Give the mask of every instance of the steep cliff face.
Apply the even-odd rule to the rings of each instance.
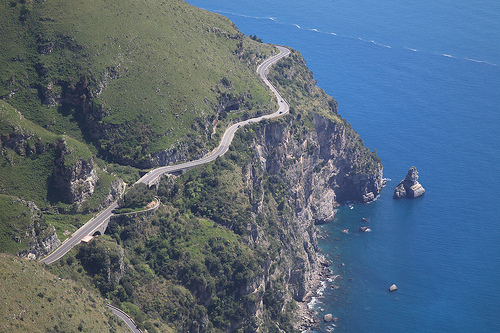
[[[312,220],[317,223],[332,221],[334,214],[334,209],[340,204],[351,201],[365,203],[371,201],[379,194],[383,184],[382,165],[353,143],[358,139],[354,132],[346,130],[344,125],[335,123],[315,113],[314,118],[315,130],[306,133],[302,139],[294,135],[293,124],[294,120],[290,118],[281,122],[268,123],[256,130],[257,138],[254,147],[262,168],[267,173],[281,176],[289,186],[297,216],[304,220]]]
[[[57,144],[57,151],[59,156],[56,160],[54,168],[54,185],[59,191],[64,201],[71,204],[75,203],[80,204],[87,198],[94,193],[94,189],[98,179],[96,168],[93,158],[85,159],[78,158],[74,163],[68,163],[69,158],[68,157],[72,152],[64,140],[60,140]]]
[[[365,203],[371,201],[379,194],[384,182],[382,175],[382,166],[377,157],[366,149],[358,135],[348,126],[343,123],[338,123],[314,113],[314,123],[320,149],[319,154],[319,163],[323,163],[325,167],[320,167],[320,171],[317,178],[322,179],[328,179],[328,187],[336,193],[336,202],[343,203],[350,201],[361,202]]]
[[[247,181],[250,201],[257,221],[251,228],[251,241],[264,247],[277,241],[280,249],[270,257],[272,270],[265,276],[261,286],[267,294],[276,285],[282,286],[280,297],[289,303],[288,293],[297,302],[302,310],[307,308],[306,303],[318,285],[318,279],[331,273],[319,253],[315,225],[332,221],[335,215],[335,207],[348,202],[366,203],[376,199],[384,185],[383,168],[379,158],[365,146],[358,134],[337,113],[337,102],[314,85],[315,81],[298,52],[294,51],[291,56],[278,64],[269,75],[277,88],[291,104],[291,114],[278,120],[261,122],[241,135],[248,139],[248,133],[252,133],[253,141],[252,148],[255,158],[245,169],[244,175]],[[280,231],[279,235],[271,234],[263,221],[276,221]],[[303,320],[295,326],[300,329],[309,328]]]
[[[282,219],[285,235],[291,242],[282,242],[284,248],[282,261],[287,263],[280,267],[280,271],[287,271],[287,282],[296,301],[304,301],[314,282],[314,274],[321,266],[317,254],[318,249],[314,224],[332,221],[335,215],[335,207],[348,201],[369,202],[379,194],[383,184],[382,167],[364,147],[355,144],[360,139],[354,132],[344,125],[315,114],[313,118],[314,128],[308,131],[300,127],[301,121],[290,117],[284,120],[265,123],[255,130],[254,152],[259,162],[247,168],[246,178],[252,189],[250,196],[255,212],[268,214]],[[262,182],[265,175],[278,177],[287,188],[284,194],[288,200],[282,205],[290,208],[289,214],[277,214],[269,210],[269,204],[264,202],[263,194],[254,190],[262,187]],[[258,231],[252,236],[256,242],[269,237]]]
[[[163,206],[151,217],[121,216],[111,219],[107,230],[123,247],[131,265],[120,281],[109,278],[110,272],[105,270],[98,273],[106,278],[108,287],[117,290],[113,297],[118,302],[133,302],[149,316],[159,316],[167,323],[173,323],[181,331],[209,332],[209,324],[229,332],[235,332],[242,329],[251,332],[267,332],[278,326],[289,332],[294,331],[291,325],[297,318],[306,319],[307,304],[321,280],[329,275],[328,263],[319,255],[315,224],[330,221],[334,218],[335,208],[346,200],[368,202],[378,194],[382,185],[382,167],[373,154],[362,145],[357,134],[342,122],[320,115],[305,116],[295,113],[278,120],[268,121],[240,129],[228,153],[214,162],[191,170],[181,175],[165,178],[155,187]],[[118,292],[119,286],[138,282],[139,288],[126,288],[127,295]],[[300,321],[295,325],[298,330],[308,329],[306,324]],[[174,309],[185,316],[182,321],[172,315]],[[295,303],[303,312],[297,316]]]
[[[272,130],[280,132],[274,140],[269,141],[268,147],[277,146],[277,152],[282,151],[286,153],[282,158],[289,157],[286,164],[293,167],[299,159],[304,175],[310,174],[310,181],[300,182],[292,176],[291,180],[303,187],[296,191],[296,198],[303,198],[305,206],[310,208],[315,220],[328,221],[330,216],[323,206],[353,201],[358,202],[369,202],[378,195],[383,184],[381,160],[365,146],[361,138],[339,114],[337,102],[316,85],[316,81],[307,67],[305,61],[298,51],[292,50],[290,56],[276,64],[271,70],[269,77],[278,89],[289,102],[291,107],[290,116],[281,122],[282,129]],[[283,161],[267,171],[272,172],[283,168],[284,164]],[[315,198],[308,195],[315,191],[324,196]],[[293,145],[293,149],[286,146]]]
[[[98,178],[91,151],[85,144],[67,135],[58,135],[40,127],[27,119],[18,111],[0,99],[0,158],[3,165],[0,180],[3,193],[14,195],[35,201],[41,208],[50,201],[54,202],[62,200],[68,203],[80,203],[93,193]],[[57,192],[55,197],[52,192]]]

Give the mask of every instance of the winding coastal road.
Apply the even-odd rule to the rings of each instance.
[[[270,119],[281,116],[289,112],[289,105],[282,97],[273,85],[267,80],[266,75],[271,65],[290,54],[290,50],[286,47],[276,46],[280,52],[276,55],[266,60],[258,66],[257,72],[264,82],[272,91],[277,98],[279,107],[277,111],[271,114],[258,117],[239,122],[231,126],[226,130],[218,147],[214,152],[200,159],[176,165],[160,167],[151,171],[138,180],[136,183],[144,183],[148,185],[153,184],[158,178],[167,173],[173,173],[192,168],[213,161],[218,157],[226,153],[234,137],[235,132],[241,127],[265,119]],[[39,261],[44,263],[50,264],[58,260],[68,252],[76,245],[79,244],[82,238],[88,235],[93,235],[106,220],[109,219],[113,212],[118,206],[116,201],[80,228],[59,247],[47,256]]]
[[[282,58],[288,56],[290,52],[286,47],[278,46],[280,53],[266,60],[257,68],[257,72],[266,84],[274,93],[278,100],[279,107],[277,111],[271,114],[242,121],[232,125],[226,130],[220,143],[216,151],[211,154],[200,159],[176,165],[160,167],[153,170],[139,179],[137,183],[142,183],[151,184],[155,182],[157,178],[166,173],[172,173],[192,168],[212,161],[226,153],[234,137],[235,132],[242,126],[265,119],[269,119],[281,116],[289,112],[289,105],[284,100],[274,86],[266,79],[266,74],[270,66],[278,61]]]

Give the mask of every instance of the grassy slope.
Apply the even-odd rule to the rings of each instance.
[[[55,205],[61,210],[72,215],[53,214],[53,208],[44,212],[45,220],[56,227],[60,239],[64,240],[64,230],[73,231],[90,217],[86,211],[75,214],[71,206],[59,203],[49,191],[55,156],[54,143],[63,138],[72,154],[66,155],[65,164],[71,164],[82,158],[88,159],[95,150],[83,143],[89,139],[82,107],[63,102],[50,107],[45,97],[62,98],[77,92],[83,81],[88,81],[87,96],[93,96],[90,113],[100,105],[108,115],[98,123],[109,130],[96,144],[105,150],[109,148],[116,157],[126,155],[139,158],[151,152],[175,146],[182,137],[201,146],[218,144],[217,134],[212,141],[204,140],[206,120],[214,118],[214,109],[223,94],[232,99],[245,95],[245,102],[235,114],[242,115],[244,110],[255,112],[269,105],[270,97],[254,73],[255,63],[260,57],[265,57],[273,51],[271,46],[258,43],[241,35],[229,20],[219,15],[205,12],[178,0],[141,2],[135,1],[73,1],[51,0],[44,2],[15,0],[0,2],[0,97],[0,135],[19,133],[29,135],[28,146],[35,147],[40,138],[46,149],[44,153],[25,155],[4,146],[0,155],[0,193],[32,200],[43,210]],[[112,176],[100,171],[100,179],[94,195],[88,200],[86,207],[96,208],[105,196]],[[115,72],[120,78],[106,80],[106,75]],[[104,82],[106,86],[99,96],[99,84]],[[223,129],[224,121],[218,128]]]
[[[0,223],[0,252],[16,253],[27,248],[27,244],[24,242],[16,242],[15,237],[18,233],[13,230],[19,230],[21,235],[25,228],[32,223],[31,213],[28,207],[17,202],[15,202],[15,197],[0,194],[0,221],[3,223]]]
[[[251,58],[269,55],[272,48],[244,37],[229,20],[219,15],[203,11],[178,0],[158,1],[117,1],[90,0],[83,2],[72,0],[49,0],[40,5],[36,2],[26,2],[31,10],[24,24],[18,18],[22,4],[11,7],[5,2],[1,11],[7,13],[0,22],[5,28],[1,42],[8,46],[0,55],[2,92],[4,96],[14,89],[20,89],[10,101],[30,118],[43,126],[52,126],[56,132],[70,131],[77,138],[83,137],[76,127],[82,127],[82,109],[62,106],[50,107],[41,103],[40,92],[47,88],[50,82],[56,83],[50,93],[63,94],[64,85],[74,86],[87,79],[94,111],[102,107],[106,115],[99,123],[107,130],[97,144],[117,156],[121,154],[137,158],[173,146],[183,137],[204,135],[207,119],[212,119],[221,93],[230,93],[233,97],[246,95],[246,101],[242,108],[255,111],[266,107],[270,100],[269,95],[254,72]],[[115,79],[106,79],[106,73],[116,73],[119,77]],[[98,98],[99,83],[108,82]],[[220,82],[230,82],[229,89]]]
[[[15,234],[14,229],[21,230],[27,225],[23,220],[13,220],[9,209],[17,210],[10,204],[15,197],[20,197],[34,202],[40,209],[44,210],[43,217],[47,223],[55,226],[60,239],[63,240],[67,237],[62,233],[66,230],[73,232],[91,217],[89,211],[97,208],[108,195],[110,183],[117,178],[99,169],[98,174],[99,178],[93,195],[85,201],[79,211],[75,211],[71,205],[58,202],[52,197],[56,197],[50,184],[53,173],[56,156],[55,147],[57,141],[62,140],[66,141],[66,149],[72,153],[65,155],[65,165],[70,166],[80,159],[88,160],[92,156],[92,152],[87,145],[66,135],[59,135],[45,129],[25,118],[15,109],[4,101],[0,99],[0,134],[4,139],[8,136],[23,135],[27,141],[24,147],[34,148],[41,145],[45,148],[43,153],[38,152],[26,154],[22,148],[21,153],[5,146],[0,148],[0,193],[5,200],[0,200],[0,228],[2,236],[2,251],[14,253],[25,248],[27,244],[16,244],[11,236]],[[54,213],[58,210],[67,214]],[[49,209],[52,205],[57,210]]]
[[[118,325],[111,312],[104,306],[104,301],[98,294],[92,293],[73,282],[69,280],[63,280],[45,270],[40,264],[4,254],[0,254],[0,305],[0,331],[5,332],[128,332],[125,328]]]
[[[55,156],[55,145],[58,140],[65,140],[67,149],[72,152],[66,155],[65,164],[70,166],[80,159],[90,160],[92,154],[88,147],[84,144],[66,135],[57,135],[35,124],[27,119],[5,101],[0,100],[0,136],[24,135],[27,139],[27,147],[33,148],[39,145],[44,146],[44,153],[35,153],[29,156],[4,147],[0,156],[0,166],[2,170],[0,174],[0,184],[3,193],[23,197],[27,200],[33,200],[41,208],[48,204],[47,194],[49,186],[49,180],[53,172]]]

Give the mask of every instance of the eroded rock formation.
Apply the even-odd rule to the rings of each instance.
[[[412,166],[409,170],[404,180],[399,183],[394,192],[394,198],[401,198],[405,197],[409,198],[413,198],[421,196],[425,193],[425,189],[422,186],[418,181],[419,175],[418,177],[418,172],[415,166]]]
[[[258,139],[254,147],[260,162],[262,169],[271,174],[281,175],[289,185],[297,215],[302,220],[318,223],[331,221],[334,217],[334,208],[343,203],[350,202],[369,202],[376,198],[384,184],[382,173],[382,165],[373,159],[370,153],[360,147],[356,142],[359,137],[344,126],[314,113],[313,122],[315,129],[304,134],[293,133],[294,120],[290,118],[286,121],[269,123],[256,130]]]
[[[118,200],[125,191],[126,187],[126,185],[122,179],[118,179],[110,183],[108,196],[106,198],[99,206],[99,210],[101,210],[107,207],[113,203],[114,201]]]
[[[75,203],[80,204],[87,198],[93,194],[95,186],[98,180],[97,170],[92,156],[88,160],[79,158],[75,163],[71,164],[67,162],[68,157],[66,156],[72,153],[68,148],[67,144],[62,140],[60,140],[57,145],[57,150],[59,153],[59,157],[56,161],[54,169],[54,184],[64,201],[71,204]]]

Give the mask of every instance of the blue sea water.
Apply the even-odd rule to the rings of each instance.
[[[500,23],[500,0],[467,1],[463,0],[417,1],[319,0],[231,1],[188,0],[190,4],[226,15],[246,34],[256,34],[266,42],[287,45],[301,51],[320,86],[339,102],[339,113],[348,120],[370,149],[376,149],[384,165],[384,175],[390,180],[377,201],[371,204],[340,207],[334,222],[321,227],[328,237],[320,241],[320,247],[332,263],[332,269],[343,277],[332,283],[340,288],[332,290],[329,283],[315,306],[320,313],[330,313],[339,318],[335,331],[350,332],[500,332]],[[426,193],[423,197],[412,200],[392,199],[393,189],[412,165],[416,166]],[[368,225],[373,232],[359,234],[358,227]],[[390,294],[387,288],[395,282],[399,290]],[[343,228],[348,228],[351,233],[341,234]],[[323,326],[323,332],[332,326]]]

